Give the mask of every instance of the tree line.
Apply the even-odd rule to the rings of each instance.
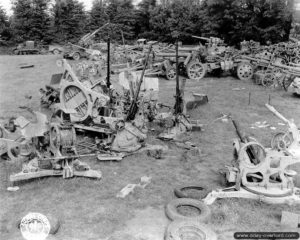
[[[8,16],[4,9],[0,5],[0,32],[2,43],[14,44],[29,40],[41,41],[47,44],[52,43],[58,43],[63,44],[69,42],[76,43],[85,34],[91,32],[107,23],[111,23],[96,35],[96,40],[105,40],[108,36],[115,41],[132,41],[138,38],[145,38],[151,40],[157,40],[165,42],[173,42],[177,35],[185,43],[193,43],[198,41],[191,36],[194,35],[208,37],[212,36],[223,38],[229,45],[237,45],[244,40],[254,40],[264,44],[268,41],[275,43],[287,40],[291,29],[293,1],[279,0],[159,0],[141,0],[138,5],[134,5],[132,0],[94,0],[91,11],[85,11],[83,3],[76,0],[57,0],[53,2],[46,0],[13,0],[12,16]]]

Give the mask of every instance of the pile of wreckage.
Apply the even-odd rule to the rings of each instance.
[[[256,83],[268,87],[275,87],[279,86],[288,91],[288,90],[299,94],[300,66],[300,45],[294,41],[266,46],[262,46],[258,43],[253,41],[242,41],[240,50],[225,45],[223,40],[214,37],[206,38],[204,37],[192,36],[200,41],[198,46],[188,47],[179,47],[178,58],[179,56],[179,74],[185,76],[192,80],[200,80],[208,74],[220,76],[224,71],[244,81],[254,79]],[[151,76],[156,75],[165,77],[169,80],[176,80],[175,53],[175,45],[163,45],[161,44],[152,50],[151,57],[147,65],[146,76]],[[145,50],[142,52],[135,52],[134,57],[131,57],[130,66],[132,70],[136,70],[141,69],[146,59]],[[144,49],[147,49],[148,44],[144,44]],[[202,44],[203,40],[207,43]]]
[[[41,104],[52,112],[50,117],[25,107],[33,115],[33,120],[29,120],[24,117],[13,118],[6,124],[0,127],[0,155],[6,155],[11,161],[23,164],[21,172],[10,175],[10,182],[14,182],[48,176],[60,176],[67,178],[77,176],[102,179],[101,170],[94,170],[80,159],[87,157],[95,157],[100,161],[118,161],[136,152],[147,151],[150,156],[160,158],[164,147],[147,144],[149,123],[153,123],[162,128],[157,138],[164,140],[176,140],[181,134],[191,131],[200,131],[202,126],[186,115],[187,110],[208,101],[207,95],[195,94],[191,103],[185,100],[184,91],[186,79],[179,80],[179,75],[185,74],[191,79],[198,80],[204,77],[207,72],[218,73],[225,71],[237,72],[237,76],[242,80],[248,80],[253,76],[265,86],[269,75],[278,81],[280,74],[282,83],[298,76],[298,57],[289,43],[263,47],[253,42],[244,42],[241,51],[226,47],[221,39],[196,37],[208,42],[206,46],[200,45],[194,48],[178,47],[178,40],[175,45],[159,45],[155,47],[156,41],[144,45],[140,53],[135,49],[130,49],[136,53],[129,66],[119,74],[118,82],[112,84],[111,73],[113,69],[110,54],[111,49],[109,39],[107,43],[107,56],[104,62],[98,60],[78,62],[72,65],[65,59],[56,62],[62,69],[61,73],[53,75],[50,84],[41,90]],[[173,221],[168,227],[166,237],[169,240],[192,234],[200,239],[217,239],[216,235],[204,224],[210,214],[209,205],[219,198],[250,198],[274,204],[300,204],[300,189],[295,187],[293,178],[298,174],[289,167],[300,162],[300,131],[293,121],[285,118],[271,106],[266,104],[267,108],[290,126],[286,132],[277,133],[271,141],[272,148],[266,148],[255,139],[244,134],[235,120],[231,120],[236,128],[238,138],[234,140],[234,157],[231,166],[226,166],[220,173],[226,188],[210,191],[200,184],[180,187],[174,190],[177,198],[166,205],[166,215]],[[159,102],[159,88],[158,79],[152,76],[157,75],[165,75],[169,80],[176,79],[175,107],[167,106]],[[181,206],[189,206],[199,210],[197,216],[185,216],[177,210]],[[193,191],[199,192],[195,197]],[[128,54],[126,48],[123,54]]]
[[[62,73],[53,75],[50,84],[44,89],[40,89],[41,96],[41,104],[51,110],[51,115],[48,119],[42,112],[35,112],[25,107],[32,115],[33,120],[28,120],[22,116],[10,119],[8,123],[0,127],[1,131],[1,155],[6,154],[12,161],[24,163],[21,172],[10,175],[10,181],[13,182],[47,176],[56,176],[61,175],[65,178],[80,176],[101,179],[101,172],[92,170],[88,165],[79,159],[94,156],[101,161],[118,161],[128,155],[141,149],[146,150],[153,156],[159,157],[162,151],[162,147],[146,144],[148,128],[147,123],[152,122],[163,129],[158,137],[165,140],[172,140],[179,134],[194,130],[199,130],[199,124],[195,121],[190,120],[185,114],[186,110],[184,98],[184,89],[185,79],[181,82],[181,87],[177,76],[176,101],[174,109],[158,102],[158,79],[145,77],[146,68],[151,53],[152,44],[147,52],[147,58],[142,71],[125,71],[119,74],[118,90],[111,82],[111,73],[109,61],[106,67],[93,61],[76,63],[72,66],[64,59],[57,61],[58,66],[62,67]],[[195,100],[186,104],[193,107],[207,100],[206,95],[194,94]],[[161,108],[167,108],[167,112],[161,112]]]
[[[222,39],[214,37],[207,38],[205,37],[191,36],[199,40],[199,44],[194,46],[188,47],[180,46],[178,50],[179,63],[179,74],[187,77],[192,80],[200,80],[208,74],[219,76],[223,73],[228,73],[233,76],[237,76],[240,80],[249,80],[253,79],[257,84],[267,87],[281,87],[285,90],[300,94],[300,48],[297,39],[292,38],[287,42],[264,46],[257,42],[251,40],[241,42],[240,46],[240,50],[226,45]],[[147,58],[147,67],[145,72],[145,76],[162,76],[170,80],[176,80],[175,51],[176,53],[175,45],[162,43],[157,43],[153,46],[154,41],[148,41],[145,39],[138,39],[135,45],[125,45],[123,32],[118,27],[111,23],[107,23],[92,32],[81,37],[77,44],[69,43],[65,47],[61,47],[54,45],[48,49],[55,54],[63,53],[64,58],[70,58],[77,61],[83,58],[95,61],[104,68],[108,65],[106,56],[110,54],[110,63],[112,72],[121,72],[125,69],[130,69],[130,71],[142,70]],[[95,43],[95,38],[96,34],[112,31],[110,30],[114,29],[118,31],[122,37],[123,45],[113,44],[107,46],[106,42]],[[149,58],[146,57],[150,46],[152,50]]]

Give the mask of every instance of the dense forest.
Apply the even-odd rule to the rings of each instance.
[[[77,0],[57,0],[53,2],[46,0],[13,0],[13,16],[9,16],[0,5],[0,33],[3,44],[11,45],[28,40],[41,41],[45,43],[56,43],[77,42],[83,35],[96,29],[107,23],[111,23],[97,34],[97,40],[105,39],[108,35],[115,41],[122,41],[121,30],[126,41],[132,41],[138,38],[146,38],[150,40],[157,40],[167,42],[173,42],[178,33],[182,42],[190,43],[196,40],[190,36],[194,35],[207,37],[211,36],[223,38],[227,44],[236,45],[241,41],[250,39],[264,43],[268,41],[274,43],[287,40],[290,32],[292,20],[292,1],[280,0],[159,0],[142,0],[138,5],[134,5],[132,0],[94,0],[91,11],[85,11],[83,4]]]

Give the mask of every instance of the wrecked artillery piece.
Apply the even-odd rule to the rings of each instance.
[[[227,185],[233,185],[232,187],[216,190],[209,193],[203,201],[207,204],[211,204],[218,198],[248,198],[260,200],[272,204],[280,204],[284,203],[289,204],[300,204],[300,189],[294,187],[293,178],[297,173],[293,170],[289,170],[288,167],[299,162],[300,158],[290,154],[288,150],[284,151],[279,151],[265,148],[259,143],[253,139],[242,134],[236,122],[232,120],[239,138],[234,140],[234,159],[232,162],[232,166],[227,166],[223,176]]]
[[[85,57],[91,59],[95,60],[99,60],[101,57],[101,52],[98,50],[92,48],[94,42],[93,39],[96,34],[103,28],[109,24],[110,23],[106,23],[106,24],[100,27],[91,33],[86,34],[82,36],[77,45],[70,43],[69,42],[68,47],[69,48],[64,51],[64,58],[73,58],[74,60],[78,60]]]
[[[291,83],[299,74],[299,67],[297,63],[300,59],[298,54],[299,50],[298,48],[293,48],[294,44],[290,43],[282,43],[274,45],[266,46],[258,46],[254,52],[245,54],[245,51],[242,51],[240,56],[241,62],[237,69],[237,76],[242,80],[250,80],[253,76],[256,83],[262,85],[266,87],[276,86],[278,85],[283,87],[286,91]]]
[[[146,137],[145,118],[145,114],[150,114],[146,117],[151,118],[152,110],[148,108],[155,108],[156,104],[152,104],[152,99],[146,99],[147,91],[152,91],[153,89],[147,89],[143,88],[143,93],[140,94],[142,84],[145,70],[141,73],[139,82],[136,78],[130,80],[129,89],[123,88],[123,93],[117,92],[111,85],[110,81],[105,82],[104,78],[101,74],[101,70],[94,68],[90,69],[88,64],[80,67],[75,70],[70,66],[66,60],[59,63],[64,67],[64,73],[60,75],[59,79],[54,90],[49,92],[45,91],[47,96],[52,95],[54,91],[57,93],[57,102],[52,105],[54,112],[53,117],[64,123],[71,123],[77,131],[85,131],[92,132],[99,136],[103,148],[108,148],[114,151],[129,152],[135,151],[141,147],[141,143]],[[146,56],[149,58],[151,48]],[[134,101],[135,109],[131,109]],[[47,99],[44,94],[43,99]]]
[[[300,133],[299,129],[295,124],[293,120],[294,119],[290,120],[287,119],[282,115],[273,107],[266,103],[266,107],[279,118],[285,122],[288,126],[289,127],[287,131],[285,132],[279,132],[275,134],[271,141],[271,145],[272,149],[280,151],[288,151],[289,154],[300,159]]]
[[[59,123],[49,123],[46,116],[39,112],[33,112],[29,109],[28,109],[33,115],[33,120],[29,121],[22,116],[10,121],[10,126],[7,126],[6,134],[8,135],[14,132],[21,137],[17,138],[23,141],[9,141],[4,137],[0,137],[1,147],[6,147],[7,154],[13,164],[22,165],[22,169],[20,172],[9,175],[10,183],[31,179],[49,176],[63,176],[63,178],[70,178],[74,176],[79,176],[100,179],[102,175],[100,171],[93,170],[86,164],[80,161],[79,158],[90,156],[93,155],[78,155],[76,149],[76,137],[74,128],[71,126],[63,126]],[[5,153],[5,149],[2,148],[1,155]]]
[[[159,47],[151,52],[151,56],[147,64],[148,68],[145,74],[147,76],[160,75],[164,76],[169,80],[176,80],[176,68],[175,64],[176,60],[176,54],[174,46],[170,45],[166,47]],[[203,78],[205,73],[203,66],[199,60],[200,52],[200,47],[180,47],[178,50],[179,67],[179,71],[181,75],[186,75],[193,80],[197,80]],[[136,58],[131,69],[134,70],[141,69],[145,62],[145,55]],[[157,42],[152,43],[156,44]]]

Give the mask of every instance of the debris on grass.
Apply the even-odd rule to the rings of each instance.
[[[22,69],[29,68],[33,68],[35,66],[33,65],[23,65],[19,67]]]
[[[239,91],[247,89],[243,87],[244,88],[234,88],[231,90],[235,91]]]
[[[131,193],[135,191],[133,190],[137,187],[143,188],[144,189],[147,185],[151,183],[151,181],[152,177],[144,176],[140,178],[140,183],[136,184],[128,184],[118,193],[116,197],[119,198],[124,198]]]
[[[7,191],[14,192],[19,190],[19,187],[17,186],[13,186],[15,187],[9,187],[8,186]]]

